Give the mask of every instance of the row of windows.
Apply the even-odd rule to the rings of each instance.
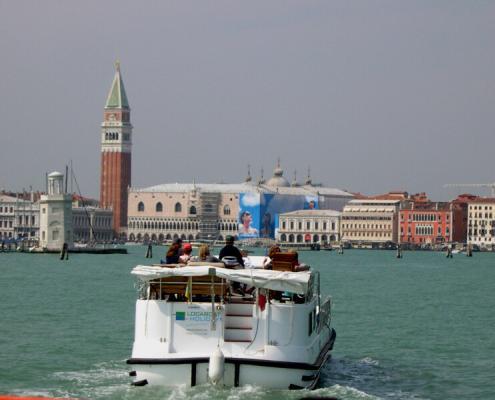
[[[488,235],[495,236],[495,229],[488,230],[486,229],[479,229],[479,230],[475,228],[476,229],[468,229],[468,236],[474,235],[475,236],[479,235],[482,236]]]
[[[488,238],[482,237],[473,237],[469,236],[468,239],[470,241],[484,242],[488,242],[495,241],[495,238],[489,237]]]
[[[0,236],[3,238],[12,238],[12,232],[0,232]]]
[[[420,236],[429,236],[433,235],[434,227],[432,226],[416,226],[415,229],[415,235]],[[442,231],[441,227],[437,227],[437,236],[442,236]],[[445,235],[449,235],[449,228],[447,227],[446,226]],[[411,235],[411,229],[412,228],[408,227],[408,235]],[[401,233],[402,237],[404,235],[404,231],[402,227],[401,228]]]
[[[385,224],[343,224],[342,227],[344,229],[376,229],[391,229],[391,225]]]
[[[119,140],[119,133],[117,132],[105,132],[105,140]]]
[[[302,243],[304,242],[304,238],[302,234],[297,235],[291,234],[287,235],[285,234],[281,234],[280,237],[280,241],[282,242],[295,243]],[[327,242],[328,240],[333,241],[337,240],[336,239],[335,235],[331,235],[329,236],[325,235],[321,235],[321,237],[316,234],[311,237],[313,243],[322,242]]]
[[[29,225],[30,224],[29,220],[30,222],[29,216],[25,216],[24,221],[25,221],[25,225]],[[22,216],[19,216],[18,219],[18,225],[22,225],[23,224],[23,220]],[[35,225],[35,216],[31,216],[31,225]]]
[[[198,234],[195,236],[192,234],[187,235],[183,234],[179,235],[178,233],[173,234],[162,234],[156,235],[158,234],[138,233],[136,234],[132,233],[128,236],[130,241],[140,241],[144,240],[147,241],[151,239],[153,241],[159,241],[161,242],[165,240],[170,240],[180,238],[183,240],[187,240],[191,241],[196,239],[196,240],[200,239],[200,235]],[[217,240],[223,240],[223,237],[219,236]]]
[[[478,221],[474,220],[476,221],[469,221],[469,227],[474,226],[474,227],[478,227],[478,224],[482,227],[489,225],[495,227],[495,220],[489,221],[482,220],[478,222]]]
[[[209,204],[205,204],[203,209],[205,213],[210,213],[215,212],[213,205]],[[155,206],[155,212],[163,212],[164,208],[162,202],[157,202]],[[182,204],[179,202],[177,202],[174,207],[174,211],[177,213],[182,212]],[[225,205],[223,209],[223,215],[231,215],[230,205]],[[145,206],[143,202],[139,202],[137,208],[137,212],[145,212]],[[196,215],[198,211],[194,205],[189,208],[189,214]]]
[[[199,222],[186,222],[164,221],[129,221],[129,228],[134,229],[140,229],[163,230],[199,230]],[[212,226],[221,231],[230,231],[232,232],[237,231],[237,225],[234,223],[213,223]]]
[[[290,228],[290,230],[294,230],[295,226],[295,221],[290,221],[288,224],[286,220],[282,220],[282,229],[286,230],[288,225]],[[329,226],[327,221],[324,221],[321,225],[321,230],[326,231],[328,227]],[[301,221],[297,221],[297,229],[299,230],[303,230],[303,222]],[[307,230],[311,230],[311,222],[309,221],[305,221],[305,229]],[[318,221],[314,221],[314,230],[319,230],[320,228],[320,224]],[[335,231],[335,222],[331,222],[331,229]]]
[[[11,221],[4,221],[0,220],[0,229],[1,227],[8,228],[6,227],[11,228],[13,227],[13,221],[9,220]]]
[[[5,213],[3,212],[8,213],[13,213],[14,211],[13,207],[9,207],[5,206],[6,207],[0,206],[0,213]]]
[[[105,140],[109,141],[112,140],[118,141],[119,139],[119,133],[117,132],[105,132]],[[124,141],[129,141],[130,137],[129,133],[124,133],[123,136]]]
[[[392,217],[388,217],[382,216],[383,217],[373,216],[342,216],[342,219],[345,220],[392,220]]]
[[[345,232],[346,237],[347,236],[364,237],[364,236],[369,237],[369,236],[376,237],[389,237],[392,235],[389,233],[380,232],[360,231],[356,232],[352,231],[348,232]]]
[[[481,218],[492,219],[492,215],[494,215],[490,212],[491,213],[485,212],[484,214],[484,218],[482,212],[479,213],[475,212],[474,214],[474,218]],[[473,218],[473,213],[470,212],[469,214],[469,218]]]
[[[442,216],[437,214],[409,214],[408,217],[408,221],[421,221],[419,222],[430,221],[440,221],[442,220]],[[446,214],[446,219],[448,222],[449,218],[449,214]],[[404,220],[404,214],[401,214],[401,220]]]
[[[111,225],[111,218],[108,217],[104,218],[98,218],[98,217],[93,219],[92,224],[95,227],[110,227]],[[76,226],[89,226],[90,222],[88,217],[76,216],[78,217],[74,217],[73,221]]]
[[[470,205],[469,207],[470,209],[479,210],[491,210],[493,209],[492,206],[484,206]]]

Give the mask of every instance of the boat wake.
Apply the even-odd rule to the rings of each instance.
[[[402,400],[421,399],[416,395],[403,390],[404,381],[396,377],[394,373],[387,370],[381,366],[379,361],[369,357],[366,357],[356,361],[343,358],[334,357],[325,366],[322,372],[319,386],[323,388],[325,396],[334,396],[340,400],[345,399],[387,399]]]
[[[221,388],[208,385],[202,385],[194,387],[179,386],[171,387],[150,386],[137,388],[130,385],[131,379],[128,375],[129,369],[124,360],[117,360],[96,364],[87,370],[57,372],[53,374],[50,380],[52,387],[27,390],[19,390],[13,394],[28,396],[46,396],[85,399],[102,399],[149,400],[161,399],[165,400],[182,399],[205,400],[213,398],[223,400],[240,400],[245,398],[265,400],[284,398],[291,400],[297,400],[307,398],[336,398],[340,400],[413,399],[419,399],[419,397],[403,391],[398,381],[381,366],[378,360],[367,357],[357,361],[334,357],[324,366],[318,388],[312,391],[302,390],[272,390],[252,385],[235,388]]]

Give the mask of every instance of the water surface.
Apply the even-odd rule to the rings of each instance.
[[[253,386],[221,390],[207,386],[191,388],[180,387],[173,389],[145,387],[139,388],[130,387],[129,368],[124,362],[131,354],[135,295],[134,280],[129,271],[137,264],[146,263],[144,246],[131,246],[129,255],[71,255],[69,261],[59,261],[56,255],[0,253],[0,299],[2,306],[0,329],[0,393],[105,399],[167,399],[184,398],[207,399],[239,399],[248,396],[255,399],[298,398],[306,396],[335,396],[341,399],[495,399],[494,369],[495,345],[493,334],[495,326],[495,254],[476,253],[472,259],[460,254],[449,260],[440,252],[404,252],[404,259],[396,260],[394,252],[355,250],[339,255],[334,252],[303,252],[300,257],[321,272],[322,292],[333,295],[333,322],[337,336],[332,360],[325,366],[320,388],[312,392],[271,391]],[[155,246],[153,262],[158,262],[165,249]]]

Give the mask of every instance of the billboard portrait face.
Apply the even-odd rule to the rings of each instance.
[[[258,238],[260,229],[260,194],[256,193],[241,193],[239,199],[239,208],[240,210],[238,222],[238,235],[239,239],[252,238]]]
[[[304,209],[318,209],[318,197],[316,196],[306,196],[305,199],[304,205]]]

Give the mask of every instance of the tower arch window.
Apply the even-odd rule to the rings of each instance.
[[[163,204],[161,202],[157,202],[159,203],[156,203],[156,207],[155,208],[156,212],[163,212]]]
[[[225,205],[223,211],[224,215],[230,215],[231,211],[229,205]]]
[[[144,204],[143,202],[139,202],[138,204],[137,211],[140,212],[144,212],[145,210]]]
[[[180,202],[177,202],[175,205],[175,210],[176,214],[177,212],[181,212],[182,210],[182,206]]]

